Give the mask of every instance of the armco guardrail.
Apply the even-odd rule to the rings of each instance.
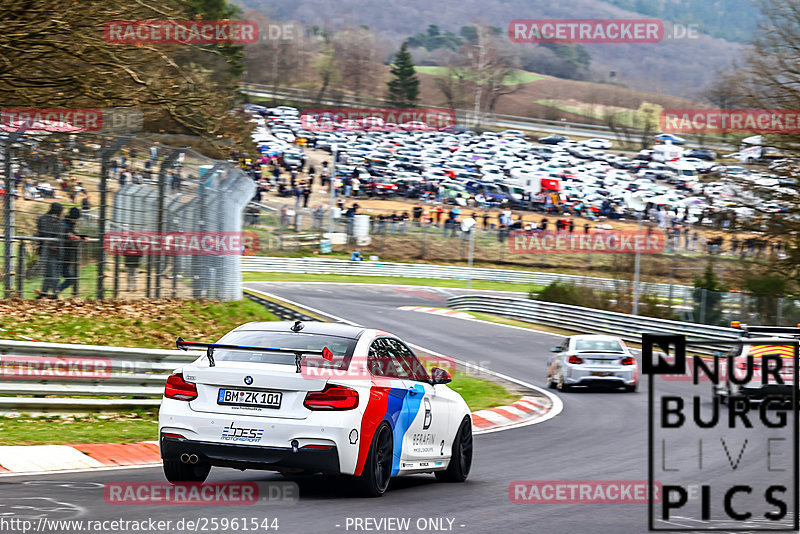
[[[0,412],[17,411],[41,412],[62,410],[81,411],[158,406],[163,392],[166,376],[176,368],[195,359],[205,353],[196,351],[164,350],[87,345],[0,340]]]
[[[541,272],[422,264],[342,260],[322,258],[297,258],[245,256],[241,260],[241,270],[252,272],[271,272],[350,275],[357,276],[387,276],[398,277],[494,281],[518,284],[547,285],[557,280],[602,290],[612,290],[630,285],[630,281]],[[669,297],[669,284],[655,283],[640,283],[640,291],[660,297]],[[691,298],[693,287],[679,285],[672,285],[674,299]]]
[[[449,298],[449,305],[452,309],[487,313],[532,323],[556,327],[582,333],[616,335],[630,342],[640,342],[642,332],[655,332],[665,334],[678,334],[705,339],[734,340],[740,337],[741,331],[735,329],[653,318],[548,302],[478,295],[467,295]],[[709,347],[708,352],[716,350],[727,350],[721,347]]]

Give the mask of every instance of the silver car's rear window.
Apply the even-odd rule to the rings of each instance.
[[[610,352],[624,352],[623,348],[619,342],[615,340],[577,340],[575,344],[575,351]]]

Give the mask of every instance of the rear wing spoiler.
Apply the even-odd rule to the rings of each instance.
[[[215,367],[215,362],[213,354],[215,349],[266,352],[275,352],[289,354],[294,354],[297,374],[301,372],[301,360],[306,355],[319,355],[328,360],[332,360],[333,354],[326,346],[321,350],[315,350],[284,348],[234,345],[214,343],[193,342],[185,341],[179,336],[176,341],[176,345],[178,349],[186,351],[191,347],[206,348],[206,353],[209,360],[209,367]]]

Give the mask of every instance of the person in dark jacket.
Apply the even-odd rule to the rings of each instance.
[[[63,223],[61,219],[63,208],[60,203],[56,202],[50,205],[48,212],[37,219],[37,237],[48,238],[41,243],[41,258],[44,268],[44,276],[41,289],[38,293],[37,299],[46,297],[57,298],[57,289],[60,276],[59,269],[61,256],[60,251],[61,237],[63,233]]]
[[[76,207],[71,207],[63,223],[63,232],[61,238],[61,274],[64,279],[57,289],[57,293],[61,293],[69,287],[73,286],[77,283],[78,249],[80,241],[88,241],[88,236],[77,234],[76,227],[77,223],[81,216],[81,210]]]

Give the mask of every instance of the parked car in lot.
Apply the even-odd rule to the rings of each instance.
[[[611,142],[605,139],[588,139],[590,140],[583,141],[578,144],[596,150],[604,150],[609,149],[613,146]]]
[[[559,135],[549,135],[551,136],[544,137],[539,139],[538,142],[542,144],[552,145],[556,145],[564,141],[566,141],[569,139],[567,137]]]
[[[546,381],[549,388],[556,388],[565,392],[576,386],[592,386],[622,388],[630,392],[636,392],[638,385],[639,373],[637,361],[622,339],[614,336],[598,335],[576,335],[567,337],[559,346],[550,349],[555,354],[548,360]]]
[[[178,338],[179,349],[199,348],[207,354],[176,370],[168,377],[159,413],[159,443],[165,476],[170,483],[203,482],[213,467],[278,471],[285,473],[322,473],[353,476],[366,496],[381,496],[386,490],[391,477],[432,472],[441,481],[463,482],[469,475],[472,459],[472,427],[470,411],[462,397],[446,385],[452,380],[446,370],[434,367],[429,372],[405,342],[384,331],[341,324],[276,321],[249,323],[230,331],[216,343],[192,343]]]
[[[716,158],[716,153],[709,149],[694,149],[687,152],[686,156],[700,159],[708,161],[714,161]]]
[[[670,142],[676,145],[683,145],[687,142],[685,139],[675,135],[667,133],[663,133],[655,136],[656,141],[663,143]]]

